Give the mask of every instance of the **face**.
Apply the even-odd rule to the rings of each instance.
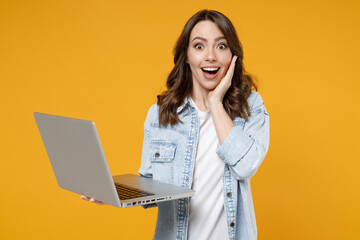
[[[187,62],[189,65],[192,73],[193,83],[193,94],[196,94],[200,92],[204,93],[212,91],[219,83],[226,73],[229,67],[232,58],[232,54],[225,38],[223,34],[217,26],[216,24],[210,21],[201,21],[194,26],[190,35],[189,46],[187,52]]]

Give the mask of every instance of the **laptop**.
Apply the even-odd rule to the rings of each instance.
[[[121,208],[152,204],[160,202],[191,197],[196,193],[193,190],[187,189],[171,184],[165,183],[148,178],[131,174],[112,176],[95,126],[94,122],[90,121],[52,115],[35,112],[34,116],[59,186],[64,189],[91,197],[110,205]]]

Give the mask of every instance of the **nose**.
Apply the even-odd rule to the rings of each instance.
[[[214,50],[215,49],[209,48],[208,47],[207,56],[207,61],[211,62],[215,62],[216,60],[216,54]]]

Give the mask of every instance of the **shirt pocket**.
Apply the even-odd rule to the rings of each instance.
[[[150,157],[152,170],[154,179],[164,182],[172,183],[174,174],[174,160],[176,152],[177,144],[174,142],[166,140],[150,140]]]

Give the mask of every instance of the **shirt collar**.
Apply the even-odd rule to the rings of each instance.
[[[177,112],[178,114],[183,111],[186,107],[192,107],[194,108],[192,101],[191,102],[190,97],[186,97],[183,104],[177,108]]]

